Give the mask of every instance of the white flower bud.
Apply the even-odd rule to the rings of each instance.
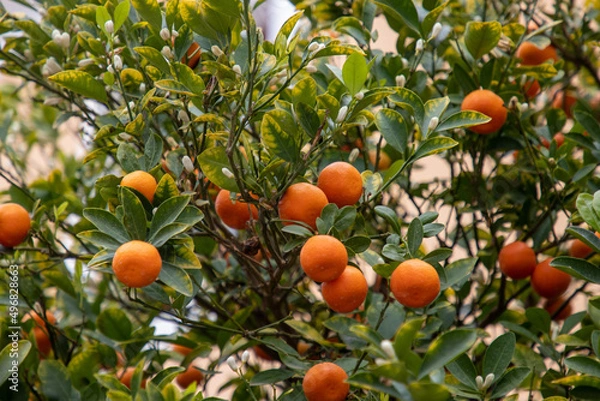
[[[354,97],[358,100],[362,100],[364,97],[364,92],[359,92],[357,93],[356,93]]]
[[[118,70],[122,70],[123,66],[123,63],[121,58],[119,55],[115,55],[113,61],[113,65],[115,70],[120,71]]]
[[[242,74],[241,67],[237,64],[235,64],[232,68],[233,72],[237,74],[237,75],[241,75]]]
[[[478,375],[475,379],[477,387],[479,390],[483,390],[484,381],[482,377],[483,376]]]
[[[160,37],[165,41],[169,41],[171,38],[171,34],[168,28],[162,28],[159,33]]]
[[[415,50],[416,54],[417,54],[421,53],[424,49],[424,42],[422,39],[418,39],[416,43]]]
[[[401,88],[405,86],[406,82],[406,77],[402,74],[397,76],[396,75],[395,81],[396,79],[396,85]]]
[[[257,32],[258,42],[260,43],[264,42],[264,33],[261,27],[259,27],[257,28]]]
[[[216,312],[210,311],[209,311],[206,316],[209,321],[214,323],[217,322],[218,318],[218,314]],[[200,176],[199,177],[200,179]]]
[[[248,36],[247,30],[243,30],[240,32],[240,36],[242,40],[247,40]]]
[[[430,39],[433,40],[441,33],[442,29],[442,24],[438,22],[436,22],[433,27],[431,33]]]
[[[346,118],[348,111],[348,107],[346,106],[342,106],[339,110],[336,120],[337,123],[341,123]]]
[[[179,35],[178,31],[174,29],[171,30],[171,35],[173,38],[177,38]]]
[[[229,356],[227,360],[227,363],[231,369],[235,372],[236,372],[239,370],[239,366],[233,356]]]
[[[158,209],[158,207],[154,207],[152,210],[152,215],[155,215]]]
[[[161,53],[164,57],[168,59],[172,59],[174,57],[172,52],[170,48],[168,46],[164,46],[161,51]]]
[[[52,35],[52,39],[54,43],[63,48],[67,50],[70,45],[70,36],[69,34],[65,32],[61,34],[58,30],[53,30]]]
[[[55,28],[52,32],[51,36],[53,40],[59,37],[60,35],[60,31],[56,29]]]
[[[221,50],[219,46],[215,45],[214,44],[211,48],[211,52],[216,56],[219,57],[224,54],[222,50]]]
[[[184,155],[182,158],[182,163],[187,173],[192,173],[194,170],[194,165],[191,159],[188,155]]]
[[[167,142],[172,149],[178,148],[179,146],[179,145],[174,138],[169,136],[168,138],[167,136]]]
[[[318,47],[317,52],[324,49],[326,46],[324,45],[326,44],[320,43]]]
[[[348,160],[349,163],[353,163],[358,157],[360,153],[360,151],[358,148],[354,148],[350,153]]]
[[[146,91],[146,87],[145,83],[141,83],[139,86],[139,90],[140,92],[144,92]]]
[[[114,33],[114,22],[111,20],[109,20],[105,22],[104,27],[108,34],[110,34]]]
[[[121,132],[118,136],[119,136],[119,138],[125,141],[128,141],[132,139],[133,137],[129,134],[125,132]]]
[[[434,131],[437,127],[439,123],[439,118],[437,117],[432,117],[428,125],[428,130],[430,131]]]
[[[306,72],[310,73],[311,74],[317,72],[317,70],[318,70],[316,66],[310,64],[306,66]]]
[[[232,179],[234,178],[234,174],[231,171],[231,170],[226,167],[223,167],[222,170],[222,172],[227,178]]]
[[[182,123],[186,124],[190,122],[190,119],[186,111],[182,109],[178,111],[178,118]]]
[[[243,364],[244,362],[244,364],[248,362],[250,354],[248,350],[246,350],[242,353],[241,360]]]
[[[382,349],[389,358],[394,359],[396,358],[396,354],[393,345],[390,340],[384,339],[386,340],[381,341],[380,345]]]
[[[112,74],[116,73],[115,72],[115,70],[112,65],[108,65],[107,67],[107,71],[111,73]]]
[[[309,52],[316,52],[319,48],[319,43],[315,42],[312,42],[308,47]]]
[[[44,65],[42,69],[44,75],[53,75],[63,70],[61,66],[59,65],[54,57],[49,57]]]
[[[518,98],[516,96],[512,96],[510,100],[509,101],[509,109],[514,110],[518,110],[519,106]]]
[[[375,362],[377,366],[381,366],[386,364],[389,362],[386,360],[381,358],[377,358],[376,357]]]
[[[486,389],[490,387],[493,382],[495,378],[495,374],[491,373],[486,376],[486,377],[483,384],[484,389]]]
[[[48,97],[44,100],[43,104],[49,106],[55,106],[61,102],[62,100],[62,98],[54,96],[50,96],[52,97]]]
[[[79,61],[78,64],[79,67],[83,67],[94,64],[94,60],[90,58],[86,58]]]
[[[33,54],[30,49],[26,49],[23,54],[25,58],[29,61],[33,61],[34,59]]]

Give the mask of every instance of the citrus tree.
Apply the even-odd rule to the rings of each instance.
[[[593,4],[482,1],[380,0],[297,2],[295,12],[269,40],[253,18],[254,3],[234,0],[115,0],[87,2],[55,0],[22,5],[41,11],[39,21],[2,9],[1,72],[19,78],[3,88],[0,106],[0,181],[5,189],[0,209],[1,313],[0,395],[3,400],[380,400],[519,399],[519,395],[551,400],[600,398],[600,301],[593,297],[594,284],[599,283],[600,182],[597,176],[600,146],[597,6]],[[79,158],[57,145],[60,128],[74,121],[87,153]],[[377,50],[376,19],[397,33],[395,53]],[[40,145],[52,156],[38,162],[53,167],[43,176],[34,176],[31,163]],[[32,101],[25,113],[16,106],[26,97]],[[170,335],[158,330],[168,322]]]

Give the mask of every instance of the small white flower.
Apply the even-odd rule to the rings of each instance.
[[[237,75],[241,75],[242,74],[241,67],[237,64],[235,64],[232,68],[233,72],[237,74]]]
[[[232,179],[234,178],[234,174],[231,171],[231,170],[226,167],[223,167],[222,170],[222,172],[227,178]]]
[[[179,35],[178,31],[174,29],[171,30],[171,35],[173,38],[177,38]]]
[[[442,29],[442,24],[438,22],[436,22],[433,27],[431,33],[430,39],[433,40],[441,33]]]
[[[214,323],[217,322],[218,318],[218,314],[217,313],[213,311],[209,311],[206,316],[209,321]],[[200,176],[199,174],[199,178],[201,178]]]
[[[318,70],[316,66],[310,64],[306,66],[306,72],[310,73],[311,74],[317,72]]]
[[[118,70],[122,70],[123,66],[123,63],[121,58],[119,55],[115,55],[113,61],[113,65],[115,70],[120,71]]]
[[[143,93],[144,92],[146,91],[146,87],[145,83],[141,83],[139,86],[139,91]]]
[[[432,117],[428,125],[428,130],[430,131],[434,131],[437,127],[439,123],[439,118],[437,117]]]
[[[259,27],[257,28],[257,32],[258,42],[260,43],[264,42],[264,33],[261,27]]]
[[[130,101],[129,103],[128,101],[128,105],[130,109],[134,109],[135,107],[135,103],[134,101]]]
[[[521,113],[525,113],[529,108],[529,104],[527,103],[523,103],[520,105],[520,109]]]
[[[358,100],[362,100],[364,97],[364,92],[359,92],[357,93],[356,93],[354,97]]]
[[[247,30],[243,30],[240,32],[240,36],[242,40],[247,40],[248,37]]]
[[[406,77],[402,74],[397,76],[396,75],[395,81],[396,79],[396,85],[401,88],[405,86],[406,82]]]
[[[244,364],[248,362],[250,354],[248,350],[246,350],[242,353],[241,360],[243,364],[244,362]]]
[[[194,170],[194,165],[191,159],[188,155],[184,155],[182,158],[182,163],[187,173],[192,173]]]
[[[231,369],[235,372],[236,372],[239,370],[239,366],[233,356],[229,356],[227,360],[227,363]]]
[[[493,382],[495,378],[495,374],[491,373],[486,376],[486,377],[483,384],[484,389],[486,389],[490,387]]]
[[[509,101],[509,108],[512,110],[516,110],[519,108],[519,104],[518,99],[516,96],[512,96],[510,100]]]
[[[94,60],[90,58],[86,58],[79,61],[78,64],[79,67],[83,67],[94,64]]]
[[[132,139],[132,136],[129,134],[125,132],[121,132],[118,136],[119,136],[119,138],[125,141],[128,141]]]
[[[211,48],[211,52],[216,56],[219,57],[224,54],[222,50],[221,50],[219,46],[215,45],[214,44]]]
[[[390,340],[384,339],[386,340],[381,341],[380,345],[382,349],[389,358],[393,359],[397,358],[396,357],[395,351],[393,345]]]
[[[46,75],[53,75],[63,70],[61,66],[59,65],[54,57],[49,57],[44,65],[42,69],[42,72]]]
[[[483,376],[478,375],[475,379],[477,387],[479,390],[483,390],[484,380],[482,377]]]
[[[381,366],[386,364],[389,362],[386,360],[381,358],[377,358],[376,357],[375,362],[377,366]]]
[[[115,72],[115,70],[112,65],[108,65],[107,67],[107,71],[112,74],[116,73]]]
[[[346,106],[342,106],[339,110],[336,120],[337,123],[341,123],[346,118],[348,111],[348,107]]]
[[[55,106],[61,102],[62,100],[62,98],[54,96],[50,96],[52,97],[48,97],[44,100],[43,104],[49,106]]]
[[[110,34],[114,33],[114,22],[111,20],[109,20],[105,22],[104,27],[108,34]]]
[[[171,34],[168,28],[162,28],[159,33],[160,37],[165,41],[169,41],[171,38]]]
[[[172,149],[178,148],[179,146],[179,145],[174,138],[169,136],[168,138],[167,136],[167,142]]]
[[[158,207],[156,207],[152,209],[152,215],[155,215],[158,209]]]
[[[416,43],[415,50],[415,51],[417,54],[421,53],[424,49],[424,43],[423,39],[418,39]]]
[[[59,37],[60,35],[60,31],[56,29],[55,28],[52,32],[51,36],[53,40]]]
[[[168,59],[172,59],[174,57],[172,52],[170,48],[168,46],[164,46],[161,51],[161,53],[164,57]]]
[[[358,148],[354,148],[350,153],[348,158],[348,162],[351,163],[353,163],[358,157],[360,153],[360,151]]]
[[[315,42],[312,42],[308,47],[309,52],[316,52],[319,48],[319,43]]]
[[[64,32],[65,33],[61,33],[57,30],[52,31],[52,39],[54,43],[63,48],[67,50],[70,45],[70,36],[68,33]]]
[[[182,123],[186,124],[190,122],[190,119],[186,111],[182,109],[178,111],[178,118]]]

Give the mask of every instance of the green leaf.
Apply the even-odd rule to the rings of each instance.
[[[468,351],[475,342],[477,338],[477,334],[474,330],[464,329],[455,329],[455,330],[447,332],[436,338],[431,344],[424,357],[423,363],[419,372],[418,379],[422,379],[433,371],[442,367],[451,362],[460,355]]]
[[[108,103],[108,98],[103,84],[87,72],[79,70],[68,70],[59,72],[49,77],[48,79],[62,86],[71,91],[86,97],[97,100],[103,103]]]
[[[282,369],[278,369],[262,370],[254,375],[250,381],[250,385],[253,386],[270,385],[284,381],[294,376],[294,372],[286,369]]]
[[[154,235],[149,238],[148,242],[149,242],[156,247],[159,248],[172,238],[177,235],[182,233],[188,230],[189,226],[186,224],[176,222],[174,223],[167,224],[158,230]]]
[[[172,366],[158,372],[152,379],[151,382],[155,384],[161,388],[174,380],[178,375],[186,370],[183,366]]]
[[[593,115],[586,111],[578,108],[576,108],[573,113],[574,117],[577,122],[583,126],[583,127],[594,141],[596,145],[600,142],[600,123]]]
[[[428,37],[434,25],[438,20],[444,10],[451,1],[446,1],[435,8],[428,13],[423,20],[422,25],[423,36]]]
[[[193,294],[193,285],[191,280],[189,276],[186,271],[168,262],[163,261],[163,263],[159,278],[163,283],[172,288],[178,292],[186,296],[191,297]]]
[[[495,386],[491,396],[492,399],[502,398],[509,392],[516,388],[530,373],[531,369],[527,367],[516,367],[508,370],[500,379]]]
[[[261,125],[262,138],[266,147],[275,155],[289,162],[295,162],[299,156],[299,147],[293,135],[295,133],[285,130],[280,124],[281,119],[280,119],[282,111],[275,110],[264,115]]]
[[[98,247],[102,247],[106,248],[110,250],[115,250],[122,244],[109,235],[97,230],[88,230],[77,234],[77,237],[90,242]]]
[[[18,372],[19,371],[18,366],[24,361],[32,346],[31,342],[25,340],[21,340],[14,343],[11,338],[11,332],[6,330],[5,335],[8,335],[8,339],[11,340],[3,349],[0,353],[0,387],[9,379],[14,372],[11,370],[16,370],[17,377],[14,381],[11,377],[10,385],[17,383],[19,383]],[[16,344],[17,348],[13,348],[13,344]],[[17,338],[20,336],[17,332]]]
[[[118,4],[115,8],[114,15],[114,31],[117,32],[124,22],[128,19],[130,10],[130,5],[129,0],[124,0]]]
[[[144,149],[144,154],[143,158],[145,162],[145,170],[150,170],[157,166],[160,162],[162,156],[163,150],[163,144],[161,138],[156,134],[151,134],[145,144]]]
[[[410,222],[407,233],[407,246],[409,251],[411,255],[415,256],[423,240],[423,226],[421,221],[417,217]]]
[[[110,15],[110,14],[105,6],[99,6],[95,8],[96,14],[96,22],[106,36],[109,36],[108,32],[106,31],[105,24],[108,21],[112,19]]]
[[[436,383],[418,382],[413,382],[408,385],[408,388],[413,400],[418,401],[447,401],[450,397],[450,393],[447,387],[441,384]]]
[[[373,2],[384,10],[383,11],[397,21],[402,21],[413,31],[418,34],[421,33],[418,13],[412,0],[377,0]]]
[[[475,380],[477,375],[477,371],[472,361],[466,354],[461,354],[458,358],[446,365],[446,367],[454,377],[458,379],[461,383],[467,386],[472,389],[477,389],[477,384]]]
[[[115,216],[106,210],[98,208],[89,208],[83,210],[83,216],[98,228],[103,233],[113,238],[117,241],[121,243],[127,242],[131,240],[122,222]]]
[[[577,209],[579,213],[586,223],[588,223],[595,231],[600,232],[600,215],[596,212],[594,206],[593,208],[594,196],[587,193],[582,193],[577,197],[576,204]]]
[[[407,147],[408,139],[408,132],[406,123],[400,113],[392,109],[383,108],[375,115],[375,124],[388,144],[400,153],[404,153]]]
[[[97,327],[100,332],[110,338],[117,341],[126,341],[132,338],[133,325],[123,310],[113,307],[109,307],[109,308],[102,310],[96,321]]]
[[[121,166],[127,173],[132,172],[138,170],[143,170],[139,160],[136,156],[136,149],[131,144],[127,143],[121,143],[118,148],[116,157],[119,162]]]
[[[368,326],[361,324],[357,324],[359,325],[354,325],[350,327],[349,331],[357,337],[365,341],[370,344],[379,345],[384,338],[376,331],[372,328]]]
[[[209,180],[219,187],[234,192],[240,192],[234,178],[230,178],[223,173],[224,168],[231,170],[228,159],[226,154],[225,147],[221,146],[215,146],[207,149],[198,156],[198,161],[201,167],[202,171]]]
[[[160,7],[157,0],[132,0],[133,6],[142,18],[142,20],[148,21],[152,28],[157,32],[162,28],[162,16],[161,12]]]
[[[566,233],[567,233],[580,240],[590,247],[595,252],[600,252],[600,238],[595,235],[592,231],[584,229],[580,227],[575,226],[571,226],[566,229]]]
[[[180,0],[179,5],[182,18],[187,25],[196,33],[207,38],[220,41],[223,46],[227,44],[227,37],[241,18],[240,13],[240,2],[233,0],[205,0],[201,1],[191,0]]]
[[[292,96],[294,105],[301,103],[314,106],[316,102],[317,90],[317,85],[315,81],[312,77],[306,77],[295,84],[292,90]]]
[[[354,387],[360,388],[375,392],[380,392],[384,394],[389,395],[395,399],[401,400],[406,398],[401,394],[393,387],[386,384],[382,383],[379,376],[369,372],[359,371],[359,373],[352,375],[345,381],[350,384]],[[389,399],[388,397],[383,399]]]
[[[453,252],[452,249],[448,248],[439,248],[432,251],[422,258],[422,260],[431,264],[432,263],[436,263],[447,259],[451,256]]]
[[[440,153],[444,151],[452,148],[458,145],[458,142],[450,138],[446,137],[436,137],[434,138],[430,138],[421,143],[415,152],[409,160],[413,163],[420,159],[431,155]]]
[[[582,278],[590,282],[598,284],[600,283],[600,268],[586,260],[565,256],[561,256],[553,259],[550,265],[569,274],[578,278]]]
[[[423,126],[425,115],[425,107],[420,97],[414,92],[406,88],[396,88],[396,94],[392,95],[389,99],[399,106],[403,108],[408,108],[413,114],[417,123],[421,126]]]
[[[276,37],[274,42],[277,46],[278,50],[278,54],[283,52],[286,48],[289,36],[300,19],[304,15],[304,11],[298,11],[289,18],[287,20],[281,27]]]
[[[83,389],[90,383],[95,381],[94,376],[100,361],[99,353],[93,348],[85,348],[84,350],[76,354],[70,361],[67,368],[71,381],[74,387],[79,389]]]
[[[149,62],[153,66],[157,68],[164,74],[170,75],[170,69],[169,64],[161,53],[161,52],[156,49],[152,47],[146,46],[142,46],[140,47],[135,47],[133,50]]]
[[[545,334],[550,334],[551,319],[549,314],[545,309],[539,308],[531,307],[533,308],[527,308],[526,313],[527,318],[531,325],[531,329],[534,330],[536,329]]]
[[[465,43],[468,50],[474,59],[478,60],[484,55],[491,51],[498,43],[502,34],[502,24],[497,21],[489,21],[483,22],[471,21],[466,24],[465,39]]]
[[[73,387],[69,378],[67,369],[62,363],[57,360],[51,360],[45,359],[40,362],[38,369],[38,373],[41,384],[40,389],[42,394],[49,399],[65,401],[79,401],[81,398],[80,393]]]
[[[511,332],[508,332],[496,338],[489,346],[484,356],[483,360],[482,377],[486,377],[490,374],[494,374],[495,376],[494,382],[500,379],[501,376],[506,370],[510,364],[515,350],[516,342],[516,338],[515,334]]]
[[[153,237],[160,229],[176,220],[188,204],[191,198],[188,194],[184,196],[178,196],[170,198],[160,204],[153,216],[150,228],[149,237]]]
[[[129,234],[129,237],[134,240],[145,240],[147,227],[146,213],[141,201],[131,189],[127,187],[120,187],[120,196],[123,209],[123,223]]]
[[[461,111],[451,115],[442,121],[439,125],[436,130],[438,132],[442,132],[448,130],[452,130],[458,128],[465,128],[489,122],[491,118],[482,113],[474,111]]]
[[[156,87],[160,89],[165,91],[187,96],[194,96],[194,93],[191,91],[180,82],[176,80],[172,79],[162,79],[164,80],[159,80],[154,83]]]
[[[190,68],[186,65],[181,63],[174,63],[174,66],[177,72],[177,75],[183,85],[190,91],[195,95],[199,96],[203,96],[203,92],[205,89],[205,85],[203,79]]]
[[[540,79],[544,80],[552,78],[556,76],[558,72],[553,64],[545,63],[540,64],[528,66],[520,65],[513,67],[513,73],[516,76],[526,75],[526,76],[540,80]]]
[[[364,56],[358,53],[354,53],[347,58],[342,68],[342,73],[343,81],[351,96],[353,96],[362,89],[367,78],[368,72],[367,62]]]
[[[289,326],[293,329],[305,339],[317,342],[318,343],[322,343],[326,341],[321,334],[311,325],[305,322],[299,320],[293,319],[288,320],[284,323]]]
[[[411,351],[413,341],[423,326],[425,319],[423,318],[414,318],[404,322],[397,332],[393,343],[395,352],[399,360],[406,360],[408,355]]]
[[[179,195],[180,192],[173,178],[169,174],[165,174],[159,181],[156,188],[153,204],[161,204],[168,199]]]
[[[596,377],[600,377],[600,362],[596,359],[586,356],[574,356],[569,358],[565,359],[565,364],[567,367],[580,373],[591,375]]]
[[[370,247],[371,243],[371,239],[366,236],[354,236],[344,240],[343,242],[346,247],[356,254],[361,253],[365,251]]]
[[[441,119],[442,115],[448,107],[450,100],[446,95],[445,97],[437,98],[428,100],[424,105],[424,109],[425,113],[423,121],[421,125],[421,129],[423,133],[430,134],[429,125],[431,121],[434,117],[438,119],[438,123]]]

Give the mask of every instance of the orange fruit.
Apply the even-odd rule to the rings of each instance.
[[[572,107],[576,104],[577,100],[573,93],[569,91],[565,92],[560,90],[554,97],[552,103],[552,107],[562,109],[567,117],[568,118],[572,118]]]
[[[186,356],[193,351],[191,348],[182,345],[176,344],[172,344],[172,350],[184,356]]]
[[[185,55],[182,57],[181,62],[185,64],[193,70],[198,64],[200,59],[201,54],[201,50],[199,44],[195,42],[193,42],[188,49]]]
[[[302,268],[308,277],[317,282],[324,282],[331,281],[339,277],[344,271],[348,262],[348,256],[346,248],[341,241],[332,236],[326,235],[315,235],[307,240],[300,252],[300,263]]]
[[[507,110],[504,106],[504,102],[500,96],[489,90],[483,89],[479,89],[471,92],[465,96],[461,105],[461,110],[468,110],[480,112],[491,118],[489,122],[480,125],[469,127],[470,130],[479,134],[485,135],[493,133],[499,130],[504,124],[507,118]]]
[[[499,266],[503,274],[515,280],[522,279],[531,276],[536,266],[537,262],[535,252],[525,243],[521,241],[516,241],[503,247],[500,251],[498,257]]]
[[[521,59],[521,65],[538,65],[543,63],[549,60],[558,61],[556,50],[553,46],[549,45],[543,49],[541,49],[531,42],[523,42],[519,47],[516,52],[516,57]]]
[[[119,281],[129,287],[135,288],[139,288],[147,286],[153,283],[158,277],[162,268],[162,260],[158,250],[152,245],[146,242],[137,240],[133,240],[121,245],[116,251],[112,263],[112,267],[116,277]]]
[[[43,356],[47,356],[52,350],[52,344],[49,335],[47,326],[45,322],[41,316],[35,311],[31,311],[24,317],[22,321],[24,322],[32,318],[35,322],[35,326],[33,330],[36,345],[39,353]],[[46,319],[49,323],[53,325],[56,323],[56,319],[54,315],[50,311],[46,311]]]
[[[383,151],[379,151],[379,158],[377,161],[377,152],[374,148],[368,151],[368,156],[370,163],[377,169],[375,170],[383,171],[387,170],[391,165],[392,161],[389,155]]]
[[[204,375],[201,371],[197,369],[191,364],[187,369],[187,370],[177,375],[176,380],[177,384],[184,389],[190,386],[194,382],[199,383],[204,379]]]
[[[296,347],[297,352],[301,355],[305,355],[312,346],[311,344],[306,342],[302,340],[299,340]]]
[[[359,200],[363,189],[361,173],[353,166],[349,163],[345,162],[334,162],[325,167],[319,175],[317,185],[326,195],[329,202],[336,204],[340,209],[344,206],[353,205]]]
[[[390,280],[390,288],[396,299],[403,305],[412,308],[421,308],[426,306],[433,302],[437,297],[441,288],[439,276],[434,267],[428,263],[418,259],[410,259],[399,264],[392,274]]]
[[[536,97],[541,91],[541,88],[539,83],[537,80],[533,79],[526,82],[523,88],[525,92],[526,97],[529,99]]]
[[[27,236],[31,225],[31,220],[28,211],[20,205],[15,203],[7,203],[0,205],[0,244],[8,248],[16,246],[22,243]]]
[[[348,313],[358,308],[365,301],[368,291],[368,284],[363,274],[359,269],[352,266],[346,266],[342,274],[337,279],[323,283],[321,289],[324,300],[331,309],[339,313]]]
[[[531,283],[533,288],[536,293],[543,297],[551,299],[556,298],[563,294],[569,287],[571,280],[571,276],[564,272],[550,266],[552,258],[548,258],[537,265],[531,277]]]
[[[543,307],[550,314],[553,319],[557,321],[564,320],[572,314],[572,306],[570,302],[555,316],[553,316],[556,311],[560,308],[565,301],[564,297],[559,297],[555,299],[550,299],[546,300]]]
[[[342,368],[335,364],[330,362],[322,362],[311,367],[306,373],[302,382],[302,387],[307,401],[342,401],[346,399],[350,388],[349,384],[345,382],[348,377],[346,373]]]
[[[256,345],[252,347],[252,348],[256,356],[261,359],[267,361],[273,361],[273,357],[261,346],[260,345]]]
[[[125,369],[120,369],[117,373],[117,378],[119,378],[120,382],[126,386],[127,388],[131,389],[131,382],[135,371],[135,367],[128,367]],[[141,388],[145,388],[146,386],[146,379],[143,379],[141,383]]]
[[[120,185],[132,188],[144,195],[149,202],[153,202],[154,195],[157,187],[157,183],[155,178],[150,174],[144,171],[139,170],[126,174],[122,179]]]
[[[573,257],[580,258],[585,258],[590,255],[593,251],[591,247],[590,247],[582,241],[578,239],[574,239],[571,243],[569,250],[569,255]],[[595,235],[600,238],[600,233],[596,231]]]
[[[558,133],[554,135],[553,139],[556,143],[557,147],[558,148],[564,144],[565,139],[564,134],[560,133]],[[546,138],[542,137],[541,139],[541,143],[545,148],[549,149],[551,144]]]
[[[292,224],[292,220],[302,222],[316,230],[316,220],[321,214],[322,209],[328,204],[328,199],[324,192],[316,186],[305,182],[290,185],[281,198],[278,204],[278,210],[280,218],[284,221],[284,225]]]
[[[256,219],[258,218],[258,211],[256,206],[245,202],[238,194],[234,203],[231,199],[231,192],[223,189],[219,191],[215,200],[215,209],[216,213],[226,225],[232,228],[240,230],[245,228],[247,223],[251,218]]]

